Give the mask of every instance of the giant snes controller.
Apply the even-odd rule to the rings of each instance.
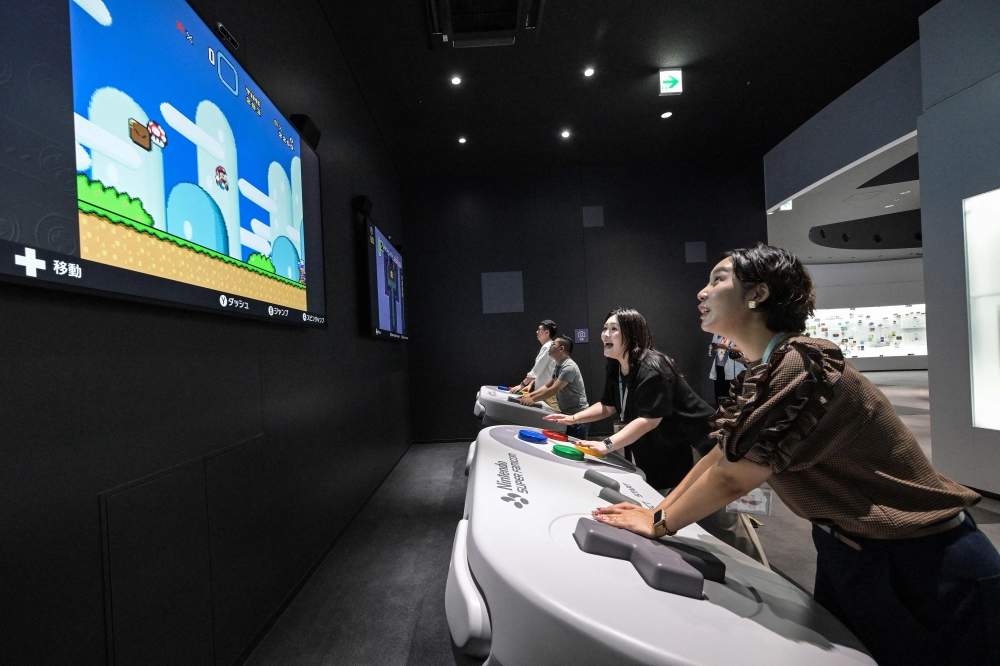
[[[526,406],[520,403],[520,395],[509,394],[509,387],[483,386],[477,394],[474,410],[475,417],[482,419],[484,426],[501,425],[519,425],[540,428],[547,428],[563,434],[566,430],[566,425],[547,422],[544,417],[557,412],[543,402],[535,402],[533,406]]]
[[[488,658],[488,666],[737,664],[742,666],[874,664],[856,637],[805,593],[759,563],[714,538],[695,524],[680,531],[676,537],[652,541],[592,520],[591,509],[625,500],[651,508],[663,498],[620,458],[602,460],[583,454],[566,435],[513,426],[498,426],[482,430],[470,449],[465,515],[457,528],[446,591],[446,612],[453,640],[465,653]]]

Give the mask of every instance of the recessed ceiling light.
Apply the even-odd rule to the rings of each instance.
[[[569,138],[570,136],[570,131],[568,130],[564,130],[561,132],[561,136],[564,138]]]
[[[461,137],[457,140],[461,144],[465,144],[467,140],[466,139],[465,137]]]
[[[672,116],[672,112],[671,112],[667,111],[669,112],[665,112],[659,117],[664,118],[668,118]]]
[[[886,205],[885,208],[892,208],[893,206],[893,204],[889,204],[891,205]]]
[[[912,191],[906,191],[899,193],[902,195],[908,194]]]
[[[594,68],[588,67],[584,72],[584,76],[588,77],[592,76],[595,72]]]
[[[459,85],[462,81],[460,77],[456,76],[455,76],[451,79],[451,83],[455,85]]]

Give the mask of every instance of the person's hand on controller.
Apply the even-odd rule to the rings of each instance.
[[[594,455],[599,457],[603,457],[609,452],[603,441],[579,440],[574,444],[577,446],[586,449]]]
[[[532,406],[535,401],[530,395],[523,395],[520,399],[520,404],[527,406]]]
[[[654,511],[627,503],[620,503],[610,506],[598,508],[591,512],[594,519],[609,525],[627,530],[648,538],[656,538],[653,522]],[[585,442],[578,442],[582,446]]]

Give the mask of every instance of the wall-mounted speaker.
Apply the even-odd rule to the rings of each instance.
[[[316,150],[321,137],[321,132],[317,125],[313,122],[309,116],[302,114],[292,114],[289,119],[301,136],[312,149]]]
[[[373,203],[371,199],[364,195],[359,195],[353,198],[353,209],[360,214],[366,217],[370,217],[373,209]]]

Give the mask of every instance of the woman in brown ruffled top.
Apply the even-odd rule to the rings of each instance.
[[[622,503],[593,512],[596,519],[653,538],[669,535],[727,505],[766,481],[793,512],[814,523],[813,537],[818,553],[814,598],[842,621],[864,642],[880,664],[1000,664],[1000,555],[964,509],[980,501],[976,493],[935,472],[916,441],[879,390],[844,359],[836,344],[801,334],[814,307],[813,283],[798,258],[783,249],[761,245],[729,252],[712,270],[709,283],[698,295],[703,330],[732,339],[742,351],[748,368],[732,383],[730,396],[713,418],[717,445],[653,511]]]

